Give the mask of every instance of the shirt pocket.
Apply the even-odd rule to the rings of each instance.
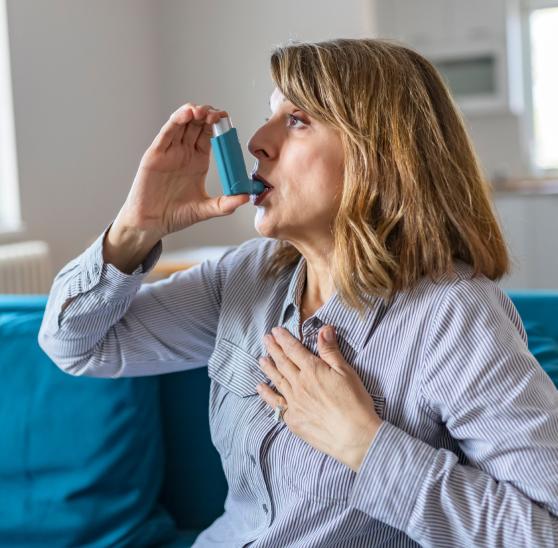
[[[350,495],[356,472],[332,457],[316,449],[286,429],[284,429],[284,447],[282,448],[281,473],[286,485],[294,492],[304,498],[320,502],[333,503],[345,503]],[[385,415],[385,396],[372,394],[375,410],[379,417],[383,419]]]
[[[211,379],[209,413],[210,430],[212,441],[223,459],[230,455],[233,445],[233,440],[237,439],[237,434],[247,422],[250,416],[256,409],[260,401],[260,397],[256,390],[256,385],[262,382],[269,383],[268,379],[259,367],[258,359],[234,343],[225,339],[219,339],[208,362],[208,374]]]

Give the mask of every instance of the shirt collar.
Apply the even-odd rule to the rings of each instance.
[[[320,319],[322,323],[334,326],[337,334],[348,343],[358,353],[368,341],[384,314],[386,307],[381,297],[372,297],[368,298],[362,317],[357,310],[344,304],[339,294],[336,292],[321,308],[316,311],[315,315]]]
[[[287,292],[280,315],[281,323],[285,322],[287,318],[286,314],[290,306],[299,308],[300,307],[302,295],[306,280],[306,263],[305,258],[301,256],[291,277]]]
[[[387,309],[385,302],[381,297],[369,297],[362,318],[357,310],[346,306],[336,291],[333,296],[313,314],[325,324],[333,325],[340,337],[347,341],[356,352],[360,351],[369,339]],[[291,277],[280,316],[282,325],[288,318],[289,307],[300,309],[301,300],[306,280],[306,263],[305,258],[301,256]]]

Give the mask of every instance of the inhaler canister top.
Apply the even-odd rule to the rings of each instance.
[[[231,121],[229,117],[222,117],[217,122],[213,124],[213,136],[216,137],[221,135],[225,133],[230,130],[233,126]]]

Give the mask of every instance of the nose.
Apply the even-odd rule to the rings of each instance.
[[[272,142],[269,130],[266,131],[266,127],[262,126],[255,132],[248,142],[247,147],[250,153],[259,160],[264,159],[269,159],[273,157],[274,146]]]

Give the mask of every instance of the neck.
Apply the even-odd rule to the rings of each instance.
[[[301,305],[303,318],[306,318],[310,316],[328,300],[335,293],[335,288],[331,273],[331,261],[333,242],[329,241],[318,246],[314,245],[313,246],[291,242],[299,251],[306,260],[306,282],[302,297]]]

